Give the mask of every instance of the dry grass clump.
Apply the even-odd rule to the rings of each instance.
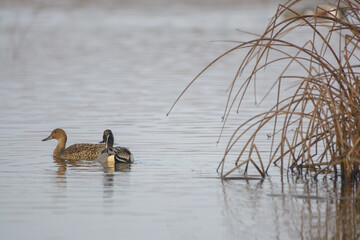
[[[224,125],[233,109],[240,107],[245,95],[249,90],[250,83],[254,82],[258,73],[286,61],[283,69],[273,81],[272,87],[269,91],[276,91],[277,98],[275,106],[269,110],[256,116],[241,124],[234,132],[228,143],[224,156],[220,163],[222,177],[226,177],[244,165],[244,173],[248,173],[248,167],[253,166],[263,177],[267,174],[269,167],[273,164],[280,166],[281,170],[289,170],[298,174],[308,173],[315,177],[321,173],[333,173],[341,175],[342,179],[348,181],[360,180],[360,76],[359,72],[360,62],[360,1],[340,0],[334,7],[318,6],[312,13],[293,11],[296,0],[280,6],[263,34],[255,39],[247,42],[241,42],[236,46],[217,58],[202,71],[200,75],[224,56],[237,50],[246,49],[246,53],[231,84],[224,116]],[[257,135],[265,129],[272,128],[270,156],[266,162],[264,155],[260,150],[261,145],[257,143],[259,136]],[[285,37],[305,29],[311,33],[312,37],[304,43],[299,44]],[[281,85],[296,78],[297,82],[293,95],[283,98]],[[229,157],[230,153],[236,152],[235,166],[230,168],[224,166]],[[198,78],[198,75],[184,91]],[[299,70],[294,75],[294,68]],[[243,73],[250,73],[246,77]]]

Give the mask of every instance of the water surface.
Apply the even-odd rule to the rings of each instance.
[[[121,237],[127,239],[286,239],[359,238],[359,205],[350,190],[328,181],[290,178],[281,179],[278,169],[272,168],[269,178],[263,180],[254,175],[252,180],[220,180],[215,168],[222,157],[227,138],[238,124],[272,103],[271,97],[264,105],[254,107],[254,96],[247,99],[248,107],[230,121],[221,141],[217,144],[228,87],[242,56],[235,54],[225,59],[211,69],[189,90],[168,118],[166,114],[175,98],[196,74],[217,56],[235,44],[223,40],[244,40],[250,37],[237,29],[261,33],[277,6],[270,1],[260,1],[252,4],[239,1],[228,1],[223,4],[212,2],[127,2],[106,1],[103,5],[96,2],[70,1],[58,2],[34,1],[30,4],[20,1],[4,1],[0,10],[0,121],[0,233],[2,239],[68,239],[83,238],[92,239]],[[40,142],[56,127],[64,128],[68,135],[68,145],[83,142],[96,143],[101,140],[102,131],[108,128],[112,130],[117,144],[129,147],[134,154],[136,162],[129,168],[108,168],[96,163],[85,161],[75,162],[55,161],[51,158],[56,141]],[[269,142],[264,135],[264,146]]]

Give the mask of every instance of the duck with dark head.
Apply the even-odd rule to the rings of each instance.
[[[108,129],[104,131],[103,137],[103,141],[99,143],[105,143],[106,147],[107,148],[103,150],[100,155],[96,160],[102,163],[112,164],[121,163],[129,164],[134,162],[134,157],[133,155],[128,148],[124,147],[113,147],[114,141],[114,137],[111,130]]]

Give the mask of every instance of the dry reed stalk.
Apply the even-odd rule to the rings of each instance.
[[[262,101],[267,97],[270,91],[277,91],[276,105],[267,112],[257,115],[239,126],[230,138],[219,166],[222,177],[226,178],[236,170],[245,165],[245,175],[250,162],[261,175],[265,177],[271,164],[280,165],[281,173],[285,170],[302,174],[304,169],[306,173],[315,176],[319,174],[333,172],[340,175],[344,181],[360,180],[360,76],[359,72],[360,64],[360,1],[339,0],[337,5],[331,8],[319,7],[311,14],[302,15],[296,12],[293,8],[297,1],[292,1],[278,7],[277,11],[263,34],[255,39],[246,42],[242,42],[217,58],[195,77],[176,100],[170,111],[184,93],[202,73],[226,55],[240,49],[248,49],[231,83],[223,118],[224,127],[235,106],[238,113],[251,83],[256,81],[256,76],[259,71],[264,71],[273,64],[279,64],[283,61],[288,61],[278,78],[273,80],[272,88],[265,94]],[[269,160],[266,167],[257,146],[257,137],[268,125],[272,125],[272,140]],[[301,45],[284,39],[288,35],[305,28],[312,33],[312,38]],[[298,83],[293,94],[282,99],[282,85],[286,80],[297,79]],[[231,151],[238,152],[234,167],[225,171],[225,162]],[[295,66],[299,69],[299,75],[289,74],[289,69]],[[243,138],[247,139],[244,145],[239,149],[236,144]],[[283,19],[286,13],[292,13],[291,17]],[[244,73],[250,73],[244,79]],[[272,54],[277,54],[273,60]]]

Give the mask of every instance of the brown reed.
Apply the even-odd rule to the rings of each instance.
[[[310,174],[315,177],[322,173],[340,175],[344,181],[360,181],[360,76],[358,70],[360,66],[360,0],[339,0],[336,6],[318,6],[311,14],[294,11],[294,7],[298,1],[290,1],[283,5],[279,5],[275,14],[262,35],[253,40],[241,42],[217,58],[207,66],[190,83],[176,100],[170,111],[184,93],[198,78],[202,74],[215,63],[227,55],[241,49],[247,50],[235,76],[231,84],[224,113],[224,125],[235,108],[239,111],[246,93],[248,92],[250,83],[256,81],[257,73],[283,61],[287,61],[279,75],[273,82],[271,90],[277,91],[277,97],[275,106],[266,112],[259,114],[240,125],[234,132],[229,140],[223,157],[219,165],[223,179],[245,166],[244,174],[248,173],[249,166],[254,166],[261,176],[266,176],[270,166],[274,164],[280,167],[282,175],[286,170],[298,174]],[[269,124],[272,131],[270,157],[265,157],[259,150],[258,135],[265,128],[269,129]],[[285,38],[300,29],[307,29],[313,37],[301,45]],[[296,79],[297,83],[293,95],[282,98],[282,90],[281,86],[284,82]],[[226,169],[225,164],[231,153],[235,151],[237,156],[233,167]],[[299,68],[299,74],[289,74],[289,69]],[[240,140],[245,143],[238,147]]]

